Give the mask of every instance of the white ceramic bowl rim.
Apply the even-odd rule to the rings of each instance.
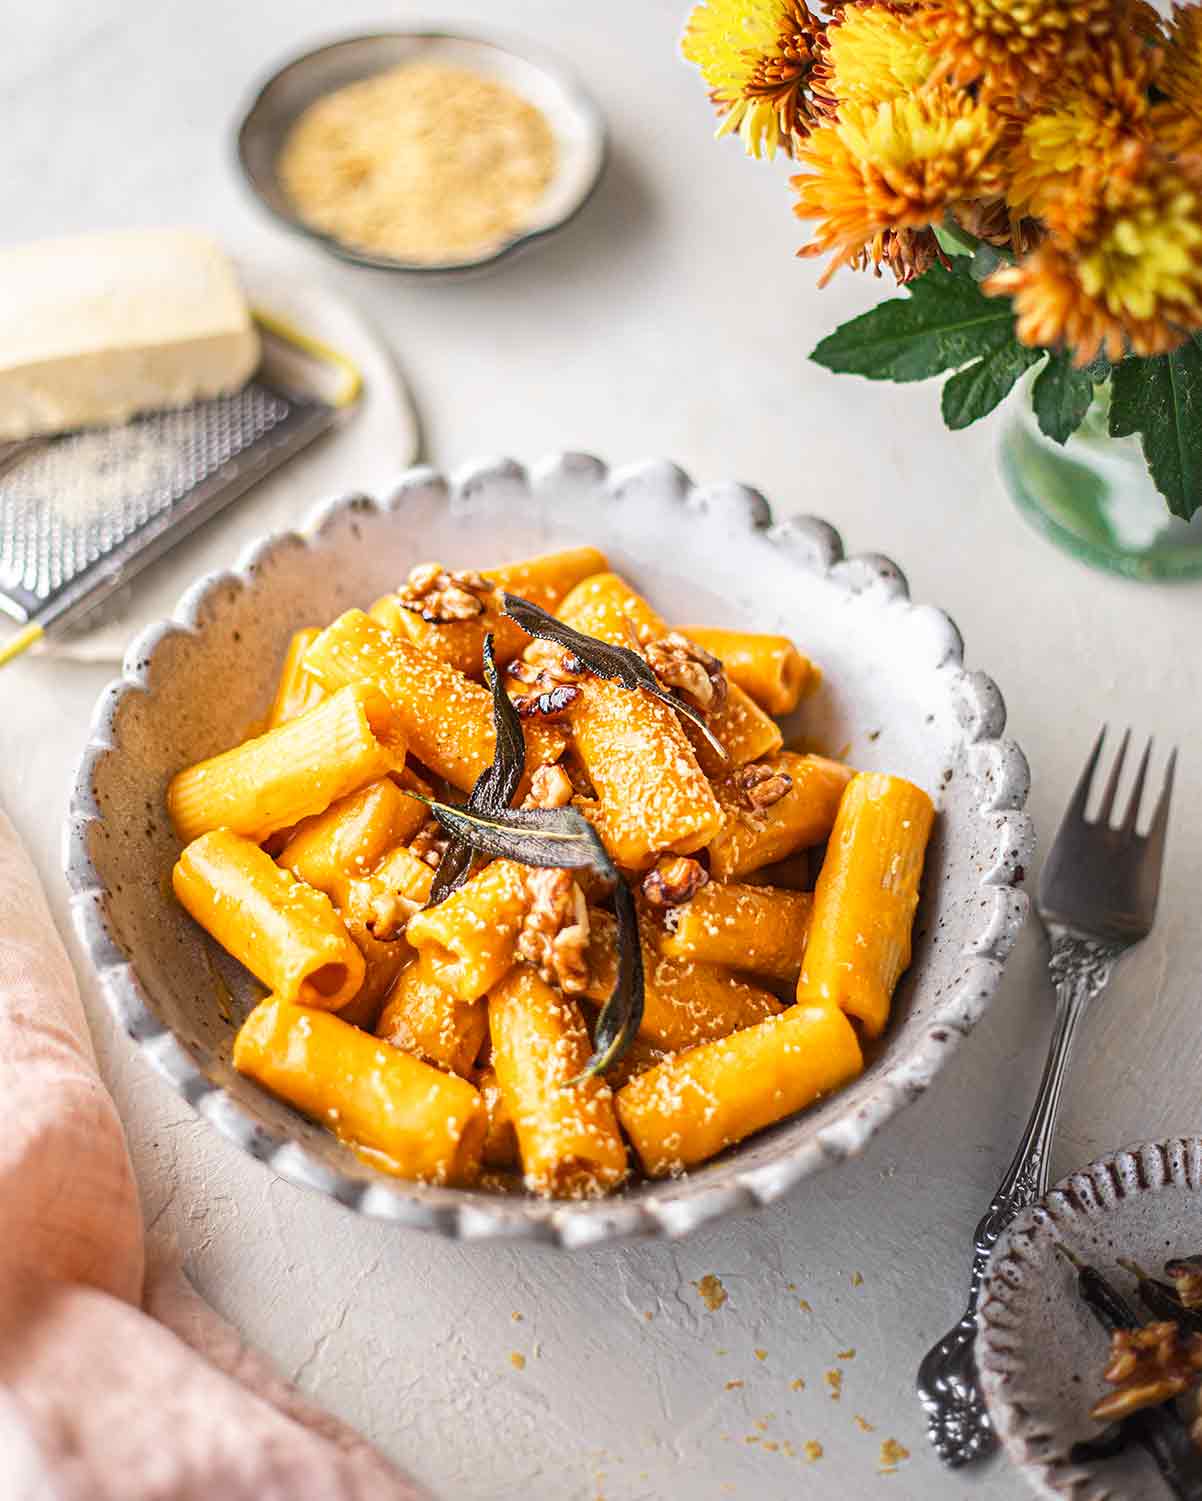
[[[736,483],[697,487],[677,465],[658,459],[612,471],[592,456],[564,452],[527,469],[510,458],[467,464],[449,480],[426,466],[407,471],[383,503],[359,494],[337,498],[314,509],[302,531],[277,534],[244,551],[234,571],[207,575],[185,593],[173,617],[143,631],[126,652],[122,676],[101,695],[79,768],[65,833],[64,858],[75,928],[115,1018],[165,1077],[226,1137],[294,1183],[317,1189],[368,1215],[462,1239],[524,1238],[572,1248],[639,1236],[680,1236],[719,1216],[773,1202],[809,1174],[857,1153],[898,1110],[920,1095],[992,998],[1029,904],[1020,884],[1033,852],[1033,830],[1024,810],[1030,778],[1019,747],[1002,737],[1006,710],[995,684],[981,672],[964,670],[961,634],[943,612],[910,603],[905,577],[890,560],[874,554],[845,558],[839,534],[823,520],[800,516],[775,525],[764,496]],[[434,492],[452,507],[499,486],[510,504],[554,491],[556,485],[588,487],[605,501],[654,488],[700,518],[708,515],[781,552],[785,565],[816,576],[850,607],[856,596],[871,595],[920,637],[942,682],[946,679],[963,741],[963,800],[972,821],[978,890],[954,955],[954,979],[939,992],[910,1048],[877,1073],[856,1107],[768,1160],[747,1164],[732,1154],[719,1181],[668,1180],[636,1195],[591,1202],[555,1202],[354,1177],[325,1162],[280,1130],[273,1130],[206,1074],[156,1012],[107,912],[108,894],[91,852],[92,838],[109,834],[96,794],[98,770],[118,746],[122,702],[151,695],[156,652],[179,636],[196,636],[229,596],[256,589],[257,575],[274,553],[323,548],[323,534],[356,519],[397,512]]]

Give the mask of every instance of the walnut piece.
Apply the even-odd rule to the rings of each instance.
[[[1202,1258],[1194,1257],[1184,1257],[1168,1262],[1165,1267],[1166,1274],[1173,1279],[1178,1297],[1183,1306],[1188,1309],[1195,1309],[1202,1305]]]
[[[365,928],[372,937],[379,941],[386,942],[398,937],[409,921],[422,906],[421,902],[406,896],[394,889],[382,885],[370,879],[349,882],[346,910],[349,919]]]
[[[449,844],[450,836],[436,820],[430,819],[421,828],[411,842],[409,847],[412,854],[433,868],[437,869]]]
[[[484,612],[487,602],[495,593],[495,586],[474,570],[447,571],[440,563],[432,562],[416,566],[398,593],[398,601],[404,608],[420,615],[426,623],[441,624],[475,618]]]
[[[645,877],[642,884],[642,892],[650,904],[661,909],[674,908],[687,902],[708,882],[709,876],[704,866],[694,859],[681,856],[666,856],[660,858],[655,867]]]
[[[525,718],[554,718],[563,714],[580,696],[579,681],[586,674],[583,665],[574,654],[550,643],[535,640],[522,659],[510,664],[509,675],[532,690],[528,695],[514,695],[513,700],[519,715]]]
[[[530,790],[522,806],[528,808],[551,810],[567,806],[571,801],[574,790],[570,779],[565,769],[557,764],[538,766],[531,776]]]
[[[765,763],[751,763],[740,768],[734,775],[733,781],[738,790],[753,811],[760,812],[780,801],[790,790],[793,784],[791,776],[784,772],[777,771]]]
[[[1145,1324],[1140,1328],[1115,1330],[1111,1337],[1111,1357],[1103,1376],[1115,1389],[1097,1402],[1091,1410],[1091,1417],[1100,1422],[1115,1421],[1143,1408],[1158,1405],[1179,1395],[1195,1383],[1202,1372],[1202,1335],[1191,1334],[1183,1338],[1180,1326],[1173,1320]]]
[[[535,640],[526,650],[521,658],[510,664],[509,673],[517,681],[542,691],[558,685],[575,684],[585,676],[587,671],[575,654],[549,642]]]
[[[581,889],[568,870],[556,868],[536,868],[526,871],[526,881],[530,905],[517,939],[517,956],[534,966],[544,981],[559,988],[566,995],[580,994],[587,989],[590,978],[587,958],[589,923],[587,902]]]
[[[720,706],[727,696],[727,681],[721,661],[680,633],[673,631],[662,637],[648,641],[643,646],[643,655],[654,674],[664,686],[678,691],[699,709],[704,711]]]

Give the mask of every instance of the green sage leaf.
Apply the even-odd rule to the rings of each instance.
[[[630,691],[641,688],[673,709],[697,727],[717,754],[724,760],[728,759],[725,749],[709,728],[704,715],[681,697],[663,687],[641,655],[627,647],[617,646],[575,630],[533,603],[508,593],[502,594],[504,612],[518,623],[528,634],[553,642],[573,654],[588,672],[613,682]]]
[[[634,899],[628,886],[619,877],[614,889],[615,912],[617,920],[617,972],[614,985],[598,1016],[594,1034],[594,1051],[584,1069],[570,1084],[581,1082],[594,1074],[603,1073],[621,1059],[637,1032],[642,1019],[644,1004],[644,977],[641,945]]]
[[[478,777],[468,798],[467,808],[483,813],[490,813],[509,807],[520,783],[525,763],[525,740],[520,718],[504,687],[495,665],[494,638],[491,632],[485,635],[483,646],[484,675],[492,696],[495,745],[493,760]],[[440,861],[426,906],[437,905],[470,879],[475,863],[475,849],[462,839],[453,835]]]
[[[1044,367],[1037,376],[1032,387],[1032,403],[1040,430],[1055,442],[1063,445],[1085,418],[1093,399],[1094,383],[1088,371],[1075,368],[1069,351],[1051,351]]]
[[[421,797],[443,828],[477,852],[535,867],[593,869],[612,883],[617,921],[617,973],[614,985],[598,1016],[593,1052],[574,1084],[610,1067],[619,1060],[640,1028],[644,1005],[644,981],[641,947],[633,898],[591,823],[574,808],[499,810],[486,813]]]
[[[1140,435],[1142,450],[1153,480],[1174,515],[1188,521],[1202,505],[1202,337],[1196,335],[1168,355],[1146,358],[1130,356],[1114,367],[1109,424],[1112,436]]]

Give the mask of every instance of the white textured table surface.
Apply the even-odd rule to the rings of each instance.
[[[713,143],[704,93],[674,51],[685,0],[608,0],[603,6],[510,0],[503,23],[575,61],[612,122],[613,164],[595,200],[563,235],[488,280],[428,286],[303,258],[379,321],[414,385],[435,462],[500,451],[529,460],[557,447],[588,448],[613,461],[670,454],[700,479],[736,478],[761,486],[780,511],[813,510],[837,523],[851,548],[884,551],[901,561],[916,597],[945,606],[965,632],[969,662],[996,676],[1033,769],[1032,813],[1046,838],[1100,720],[1129,721],[1183,743],[1184,763],[1161,922],[1089,1022],[1068,1085],[1056,1163],[1058,1173],[1123,1142],[1200,1128],[1199,854],[1202,592],[1107,580],[1062,557],[1026,528],[1001,492],[993,466],[994,428],[944,435],[935,387],[898,388],[830,377],[805,358],[820,335],[878,291],[848,274],[819,296],[810,264],[797,262],[784,165],[758,166]],[[1013,1498],[1025,1487],[1002,1461],[953,1477],[929,1456],[911,1389],[916,1358],[962,1307],[970,1232],[1005,1165],[1034,1087],[1051,1014],[1040,937],[1026,932],[993,1008],[932,1089],[856,1162],[813,1181],[776,1209],[705,1231],[690,1241],[569,1257],[536,1249],[460,1247],[371,1224],[277,1180],[216,1138],[119,1037],[82,976],[106,1074],[128,1125],[149,1219],[177,1231],[199,1287],[308,1390],[368,1433],[448,1501],[562,1501],[873,1496]],[[268,252],[297,253],[244,196],[231,166],[231,122],[253,79],[277,59],[328,35],[404,22],[407,7],[295,1],[46,0],[9,18],[0,64],[6,190],[0,241],[124,224],[197,223]],[[0,797],[31,844],[63,927],[67,911],[57,845],[72,769],[105,670],[24,660],[0,676]],[[441,18],[464,25],[499,20],[495,3],[446,0]],[[898,1475],[878,1476],[879,1446],[891,1437],[912,1451]],[[729,1298],[711,1313],[693,1284],[712,1272]],[[824,1371],[843,1369],[842,1401],[827,1396]],[[797,1458],[810,1438],[823,1444],[821,1461]]]

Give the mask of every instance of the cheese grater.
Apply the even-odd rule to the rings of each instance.
[[[268,314],[257,310],[254,317],[262,336],[263,358],[255,377],[239,392],[135,418],[126,424],[0,445],[0,609],[26,627],[0,647],[0,663],[9,660],[51,630],[74,624],[176,543],[347,415],[358,402],[362,377],[347,357]]]

